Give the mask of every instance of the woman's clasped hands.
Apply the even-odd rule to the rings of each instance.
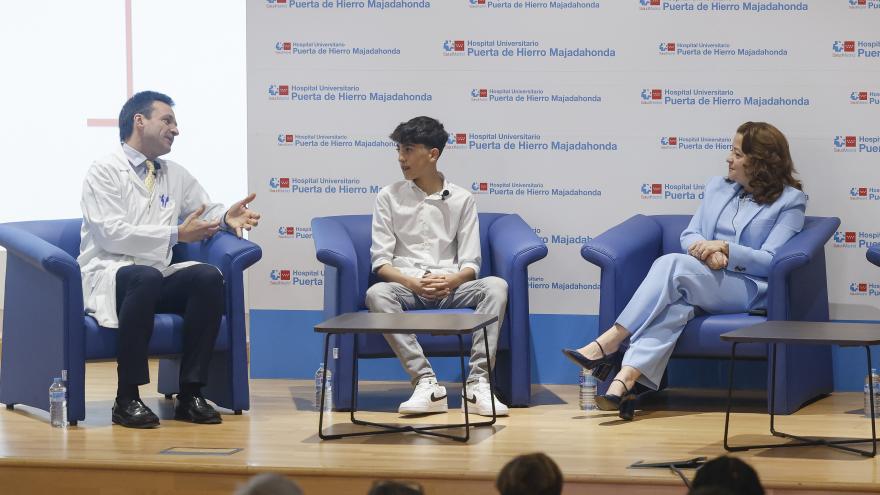
[[[728,245],[726,241],[716,240],[701,240],[693,243],[688,249],[688,254],[704,262],[710,269],[717,270],[726,268],[728,263]]]

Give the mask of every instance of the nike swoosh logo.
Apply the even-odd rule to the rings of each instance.
[[[446,398],[446,396],[438,397],[437,398],[433,392],[432,393],[430,398],[432,402],[436,402],[442,400]]]
[[[462,398],[470,403],[476,404],[477,400],[475,395],[473,395],[473,396],[469,398],[468,397],[464,397]]]

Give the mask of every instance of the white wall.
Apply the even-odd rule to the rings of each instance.
[[[0,94],[4,94],[4,118],[0,120],[0,142],[4,151],[3,179],[0,183],[0,197],[4,197],[7,207],[0,209],[0,222],[80,216],[79,202],[81,181],[92,160],[110,151],[118,142],[117,127],[87,127],[87,119],[115,119],[127,96],[125,37],[125,0],[94,0],[87,3],[77,2],[38,3],[28,2],[3,2],[0,6],[0,43],[4,68],[0,84]],[[200,180],[215,200],[228,204],[246,196],[245,3],[231,0],[206,3],[165,0],[129,1],[132,8],[132,43],[133,91],[151,89],[167,93],[177,102],[176,111],[181,133],[168,157],[183,164]],[[5,251],[0,258],[0,274],[5,272]]]

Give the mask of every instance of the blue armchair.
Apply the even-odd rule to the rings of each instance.
[[[866,252],[866,257],[868,261],[877,266],[880,266],[880,245],[873,245],[875,246],[870,246]]]
[[[479,218],[482,259],[480,277],[497,275],[507,282],[509,291],[507,313],[499,339],[495,368],[495,375],[501,398],[513,406],[527,406],[530,400],[530,334],[528,288],[528,265],[547,256],[547,248],[530,227],[516,214],[479,213]],[[370,254],[372,217],[367,214],[316,218],[311,221],[318,260],[325,264],[324,305],[324,318],[328,319],[340,314],[365,310],[365,295],[368,287],[378,280],[371,271]],[[333,402],[338,410],[350,409],[353,335],[336,336],[334,347],[338,348],[338,358],[334,362]],[[360,358],[393,357],[393,353],[381,335],[363,335],[358,338],[358,354]],[[441,356],[458,356],[457,340],[439,337],[420,336],[419,341],[428,355]],[[441,310],[446,311],[472,311],[468,310]]]
[[[766,316],[743,314],[696,316],[685,328],[674,350],[673,357],[730,358],[730,344],[720,341],[719,334],[769,320],[824,321],[829,320],[824,247],[841,222],[835,217],[807,217],[803,230],[787,242],[776,254],[771,265],[768,286]],[[692,218],[688,215],[636,215],[603,233],[584,245],[581,252],[583,258],[601,268],[599,330],[603,331],[612,325],[645,277],[655,259],[667,253],[682,253],[679,236]],[[783,345],[778,347],[779,369],[785,371],[777,374],[775,410],[777,414],[791,414],[809,400],[832,391],[833,383],[830,346],[799,346]],[[738,346],[737,357],[769,360],[767,344],[749,344]],[[599,389],[607,388],[610,377]],[[768,372],[768,392],[770,376]]]
[[[75,259],[79,252],[81,219],[64,219],[0,224],[0,243],[7,251],[7,263],[2,354],[0,365],[0,401],[10,409],[17,403],[48,410],[48,387],[64,368],[68,371],[68,420],[73,424],[85,418],[84,382],[86,361],[116,359],[117,330],[100,327],[95,320],[84,313],[80,268]],[[207,398],[237,414],[249,408],[249,396],[242,272],[261,258],[262,252],[258,245],[221,232],[208,241],[200,243],[178,244],[174,249],[174,262],[189,260],[205,262],[217,266],[224,275],[226,286],[226,307],[210,368],[210,381],[204,391]],[[177,392],[179,359],[176,355],[182,351],[182,316],[158,313],[149,347],[150,355],[161,356],[158,389],[167,396]]]

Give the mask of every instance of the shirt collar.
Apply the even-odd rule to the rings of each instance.
[[[123,142],[122,145],[122,149],[132,168],[136,168],[143,165],[147,158],[144,154]],[[161,162],[158,158],[152,160],[157,170],[159,170],[162,166]]]
[[[448,198],[452,192],[450,188],[450,184],[447,180],[445,176],[442,172],[438,172],[443,180],[443,185],[439,191],[430,195],[426,194],[421,188],[417,186],[413,180],[406,180],[410,185],[411,189],[417,194],[426,198],[424,199],[443,199],[443,193],[447,191],[446,197]]]

